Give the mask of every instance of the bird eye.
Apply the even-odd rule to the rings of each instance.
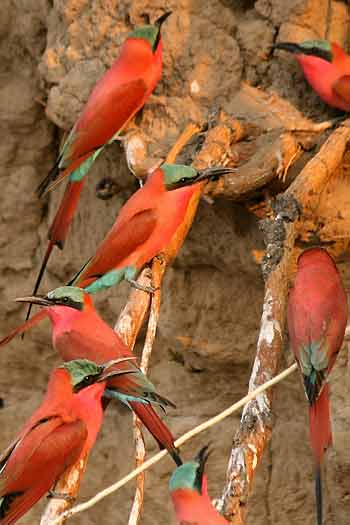
[[[187,178],[184,177],[180,179],[181,184],[182,183],[186,183],[187,182]]]
[[[62,300],[64,303],[68,303],[69,299],[70,298],[66,296],[65,297],[64,296]]]

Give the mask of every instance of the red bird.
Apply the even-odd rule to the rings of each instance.
[[[145,264],[167,247],[179,227],[183,222],[191,199],[201,183],[210,179],[215,179],[235,170],[224,167],[215,167],[200,171],[188,166],[172,164],[164,164],[149,175],[144,186],[134,193],[121,209],[112,228],[100,245],[94,255],[71,282],[75,286],[85,288],[90,293],[94,293],[105,288],[118,284],[121,280],[125,279],[135,284],[134,279]]]
[[[226,520],[213,506],[207,492],[207,481],[204,472],[205,463],[208,457],[207,447],[204,447],[199,453],[194,460],[183,464],[176,469],[172,475],[169,483],[169,487],[176,514],[178,525],[229,525]]]
[[[66,286],[55,289],[44,296],[38,296],[19,298],[18,301],[41,305],[47,307],[27,322],[14,330],[4,339],[0,342],[0,346],[8,342],[17,334],[22,333],[46,316],[50,318],[52,325],[52,337],[53,345],[65,362],[74,359],[88,359],[97,363],[101,363],[124,357],[129,358],[133,355],[117,334],[98,314],[92,302],[90,295],[80,288]],[[118,370],[133,368],[134,373],[111,378],[107,383],[105,397],[116,398],[131,408],[141,420],[160,445],[168,450],[177,464],[182,463],[174,444],[173,436],[152,407],[150,403],[156,403],[162,406],[174,405],[156,392],[154,386],[134,363],[118,364]]]
[[[54,167],[38,188],[39,195],[52,188],[65,177],[69,176],[69,181],[62,201],[49,231],[49,243],[34,288],[33,295],[37,292],[48,261],[54,246],[63,249],[70,225],[74,216],[85,180],[85,176],[104,147],[118,135],[134,115],[140,110],[155,88],[162,74],[162,54],[161,25],[171,13],[169,12],[161,16],[154,24],[141,27],[129,34],[111,68],[103,75],[94,88],[80,116],[71,131],[61,151]],[[29,309],[27,319],[30,313]]]
[[[346,111],[350,111],[350,56],[336,43],[331,43],[325,40],[317,40],[313,41],[306,41],[300,44],[285,42],[280,42],[274,45],[273,48],[287,51],[296,55],[296,58],[302,68],[307,81],[324,102],[333,107]]]
[[[106,366],[99,366],[87,360],[70,361],[52,372],[44,401],[24,426],[16,438],[0,456],[0,525],[11,525],[19,519],[47,492],[54,486],[60,476],[80,459],[86,456],[93,446],[102,423],[103,415],[101,399],[106,384],[104,380]]]
[[[298,266],[293,288],[289,296],[288,313],[288,327],[291,346],[296,358],[303,380],[304,387],[309,406],[310,438],[316,466],[316,493],[317,521],[318,525],[322,525],[321,465],[325,450],[331,445],[332,441],[329,400],[329,386],[327,380],[343,341],[347,322],[347,301],[345,291],[341,279],[334,262],[326,250],[319,248],[313,248],[303,252],[298,259]]]

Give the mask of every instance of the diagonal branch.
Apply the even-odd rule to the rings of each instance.
[[[155,338],[160,309],[161,291],[161,284],[164,274],[166,266],[166,252],[164,257],[155,257],[152,263],[152,279],[145,285],[149,286],[152,285],[156,290],[152,297],[146,338],[142,354],[141,369],[146,374]],[[137,525],[140,521],[144,495],[144,489],[145,477],[144,473],[140,473],[137,479],[135,496],[129,518],[129,525]],[[199,130],[197,125],[189,124],[173,146],[166,159],[168,163],[173,163],[181,150],[187,143]],[[142,431],[142,422],[133,414],[136,466],[140,466],[144,461],[146,451]],[[135,324],[135,309],[139,310],[139,305],[135,296],[136,301],[129,301],[118,321],[120,328]],[[129,332],[129,337],[125,337],[129,331],[124,334],[124,339],[127,344],[134,346],[136,333],[132,336]],[[173,255],[175,255],[181,246],[181,242],[179,238],[175,243],[174,251]],[[142,310],[144,319],[146,311]],[[139,143],[143,140],[138,136]],[[126,151],[128,151],[128,145],[126,145]],[[133,141],[135,141],[135,136],[132,137]],[[147,151],[145,146],[142,150]]]
[[[150,312],[147,332],[142,354],[140,367],[144,374],[147,374],[148,368],[156,333],[159,318],[161,298],[161,280],[163,273],[161,269],[162,262],[159,258],[155,257],[152,263],[152,286],[156,289],[151,299]],[[140,522],[144,496],[145,473],[143,472],[138,475],[136,482],[136,490],[132,507],[130,512],[129,521],[129,525],[136,525]],[[145,459],[146,451],[142,431],[142,424],[135,414],[133,414],[135,449],[136,466],[141,466]]]

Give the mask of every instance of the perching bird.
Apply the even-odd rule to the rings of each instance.
[[[117,284],[124,279],[133,282],[141,268],[167,246],[184,219],[191,198],[198,188],[198,184],[207,180],[213,180],[235,170],[223,167],[211,168],[200,171],[191,167],[172,164],[164,164],[149,175],[146,182],[126,203],[121,209],[112,228],[100,245],[95,254],[85,265],[70,283],[85,289],[91,294]]]
[[[16,300],[40,305],[46,308],[24,324],[14,330],[4,339],[0,342],[0,346],[8,342],[17,334],[22,333],[46,316],[50,318],[52,325],[52,337],[53,345],[64,361],[81,358],[85,358],[100,363],[123,357],[129,357],[133,355],[117,334],[98,314],[92,302],[91,296],[80,288],[67,286],[58,288],[50,292],[45,296],[37,296],[20,298]],[[117,399],[131,407],[162,448],[166,448],[172,456],[177,464],[182,464],[175,446],[172,434],[152,407],[151,403],[156,403],[163,407],[168,405],[174,406],[170,401],[164,398],[157,393],[154,386],[134,363],[120,363],[117,368],[133,369],[134,373],[116,377],[108,381],[105,396]]]
[[[49,231],[49,243],[34,288],[33,295],[37,292],[54,245],[63,249],[70,225],[73,219],[88,171],[105,146],[117,136],[130,120],[145,103],[158,83],[162,72],[162,43],[160,31],[163,23],[171,13],[167,12],[152,25],[143,26],[130,33],[124,43],[118,56],[110,68],[97,83],[61,150],[55,166],[39,186],[38,191],[40,195],[52,188],[65,177],[69,176],[68,184],[63,198]]]
[[[325,450],[331,445],[332,441],[329,400],[329,386],[327,380],[343,341],[347,320],[347,303],[346,294],[341,279],[334,262],[326,250],[319,248],[313,248],[303,252],[298,260],[298,266],[293,288],[290,293],[288,307],[288,327],[291,346],[296,358],[302,376],[305,392],[309,405],[310,439],[315,461],[316,491],[317,524],[322,525],[321,465]]]
[[[213,506],[207,492],[207,481],[204,472],[205,463],[208,457],[208,447],[204,447],[199,453],[193,461],[187,462],[177,468],[171,476],[169,484],[169,488],[175,511],[178,525],[229,525],[226,520]]]
[[[103,376],[109,376],[107,369],[109,364],[101,366],[86,360],[78,360],[65,363],[62,367],[56,369],[51,373],[46,395],[42,403],[26,423],[15,439],[0,456],[0,525],[11,525],[19,519],[47,492],[53,487],[61,475],[81,458],[86,457],[93,446],[102,423],[103,413],[101,398],[106,385]],[[122,374],[127,373],[123,369]]]
[[[273,48],[287,51],[296,55],[296,58],[302,68],[307,81],[324,102],[333,107],[346,111],[350,111],[350,57],[338,44],[329,42],[325,40],[311,40],[300,43],[281,42],[275,44]]]

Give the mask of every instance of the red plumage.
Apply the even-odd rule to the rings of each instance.
[[[336,43],[332,43],[331,47],[333,58],[331,63],[321,58],[304,55],[297,56],[297,59],[301,66],[307,80],[319,96],[328,104],[333,107],[346,111],[350,111],[350,56],[346,54],[344,50]]]
[[[176,514],[178,525],[228,525],[227,521],[214,507],[207,493],[200,494],[194,490],[188,489],[178,489],[171,493],[173,503]]]
[[[320,248],[313,248],[303,252],[298,261],[298,267],[293,288],[290,293],[288,307],[288,326],[291,346],[296,358],[303,380],[305,392],[309,403],[310,435],[311,444],[316,464],[316,485],[318,524],[322,523],[321,489],[320,480],[320,466],[325,451],[332,442],[329,401],[329,389],[327,380],[343,341],[347,320],[347,301],[345,291],[339,274],[333,260],[326,251]]]
[[[109,271],[115,269],[131,266],[139,270],[156,255],[162,251],[169,243],[184,219],[191,199],[198,188],[198,183],[167,192],[164,183],[164,173],[161,168],[157,168],[148,178],[144,186],[135,193],[131,197],[121,209],[112,228],[98,248],[95,254],[80,274],[74,285],[84,288]]]
[[[160,35],[154,51],[149,41],[143,38],[127,38],[122,47],[119,55],[110,68],[101,78],[91,92],[90,96],[61,151],[57,163],[38,189],[39,194],[51,189],[66,177],[71,177],[58,210],[49,231],[49,242],[33,292],[35,294],[39,288],[42,277],[54,246],[63,247],[78,204],[86,175],[91,165],[83,167],[83,163],[93,156],[95,152],[105,145],[114,137],[116,133],[121,131],[145,103],[158,83],[162,72],[162,42]],[[84,178],[79,179],[75,177],[77,169],[82,169]],[[158,25],[159,32],[160,25],[168,15],[164,15]],[[27,319],[31,312],[29,308]]]
[[[81,358],[89,359],[100,364],[121,357],[129,357],[133,355],[128,348],[122,341],[118,335],[97,313],[94,307],[90,295],[84,294],[84,310],[80,311],[62,306],[51,307],[47,309],[48,314],[51,319],[53,328],[52,338],[54,347],[65,361]],[[149,431],[161,446],[167,449],[173,457],[177,457],[173,436],[150,404],[145,404],[141,402],[129,401],[130,405]],[[107,382],[108,388],[114,388],[127,395],[141,396],[140,388],[146,379],[141,371],[137,374],[128,374],[115,377]],[[134,366],[138,370],[136,366],[129,362],[118,364],[118,369],[129,369]],[[158,395],[160,402],[163,399]]]
[[[350,111],[350,57],[336,42],[318,41],[309,41],[298,44],[289,42],[279,42],[273,46],[276,49],[282,49],[294,53],[299,63],[308,82],[321,99],[329,105],[345,111]]]
[[[332,445],[332,436],[330,414],[329,391],[329,386],[327,382],[324,386],[315,403],[310,406],[309,409],[310,439],[317,465],[321,463],[325,450]]]
[[[106,383],[95,384],[76,394],[72,390],[70,374],[64,369],[56,369],[51,375],[46,396],[41,405],[24,426],[13,443],[8,447],[0,457],[0,463],[2,467],[0,475],[0,525],[11,525],[30,509],[54,484],[67,468],[71,467],[82,457],[88,454],[94,443],[102,422],[103,414],[101,399]]]
[[[66,306],[54,306],[45,308],[28,321],[15,329],[0,342],[0,346],[7,344],[13,337],[24,332],[45,317],[49,317],[52,323],[52,337],[53,345],[65,362],[76,359],[88,359],[100,364],[122,357],[129,357],[133,355],[115,331],[100,317],[95,309],[90,295],[82,291],[84,295],[84,307],[82,311]],[[117,390],[121,394],[145,399],[149,403],[145,403],[129,400],[129,404],[161,447],[166,448],[177,463],[180,461],[174,443],[173,436],[151,405],[152,401],[160,404],[169,405],[170,402],[156,393],[153,386],[147,379],[138,367],[132,362],[118,363],[118,370],[129,370],[134,367],[136,373],[116,376],[107,381],[108,388]]]
[[[193,460],[181,465],[175,470],[170,479],[169,488],[175,511],[178,525],[228,525],[227,521],[215,508],[212,503],[207,491],[207,479],[204,473],[205,463],[208,457],[208,446],[205,446]]]

